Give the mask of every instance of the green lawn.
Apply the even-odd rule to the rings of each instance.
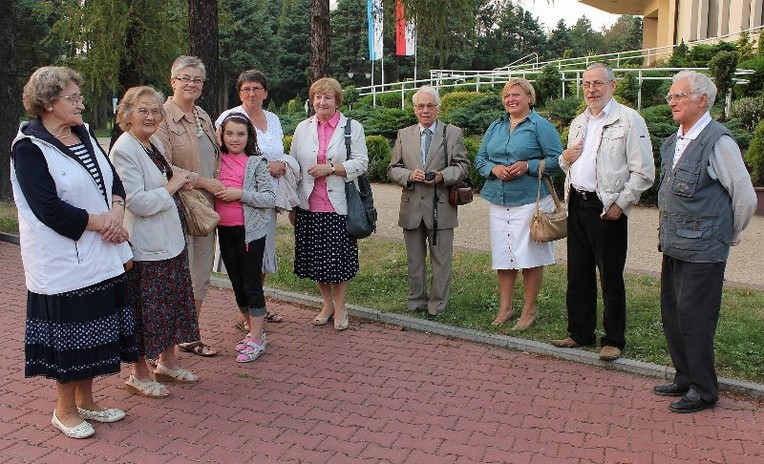
[[[538,301],[539,321],[529,330],[517,334],[511,331],[512,322],[497,328],[491,324],[498,307],[496,274],[490,269],[490,254],[457,251],[454,258],[454,273],[449,311],[439,317],[440,322],[490,333],[499,333],[542,342],[566,336],[565,291],[566,283],[565,266],[554,265],[547,268]],[[764,292],[740,288],[725,288],[721,318],[716,339],[716,361],[719,375],[764,384]],[[376,238],[359,240],[361,269],[348,286],[348,299],[350,303],[392,312],[404,313],[407,290],[405,249],[402,243]],[[659,279],[651,276],[627,274],[626,278],[628,313],[626,358],[670,366],[660,320],[659,305]],[[280,262],[278,273],[268,276],[268,286],[291,291],[320,296],[314,282],[293,275],[293,228],[280,226],[277,245]],[[18,228],[14,205],[0,202],[0,231],[18,233]],[[522,306],[522,287],[520,282],[515,292],[515,307]]]

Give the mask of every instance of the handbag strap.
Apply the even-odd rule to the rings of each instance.
[[[344,136],[347,154],[346,157],[347,160],[350,160],[351,156],[351,126],[352,118],[348,117],[344,132]]]
[[[539,163],[538,172],[538,189],[537,194],[536,209],[539,210],[540,198],[541,187],[542,179],[546,183],[551,195],[552,195],[554,204],[555,204],[555,209],[559,209],[561,203],[559,198],[549,176],[545,176],[544,173],[545,160],[542,158]]]

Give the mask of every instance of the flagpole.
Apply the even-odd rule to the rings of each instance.
[[[371,62],[371,83],[372,89],[373,103],[373,107],[376,107],[376,89],[374,83],[374,74],[375,62],[373,59]]]

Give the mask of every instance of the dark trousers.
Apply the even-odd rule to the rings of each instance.
[[[718,383],[714,363],[714,339],[719,317],[723,283],[726,262],[718,263],[692,263],[676,259],[663,254],[661,281],[661,317],[670,355],[676,371],[674,383],[681,387],[691,387],[706,401],[716,402],[718,396]]]
[[[603,205],[595,193],[586,193],[586,197],[572,188],[569,199],[567,250],[567,285],[566,299],[568,319],[568,331],[571,338],[581,345],[594,345],[596,341],[595,331],[597,324],[597,268],[599,271],[604,305],[603,324],[605,336],[600,339],[601,346],[613,346],[623,349],[625,345],[626,304],[624,279],[623,274],[625,265],[628,237],[627,218],[624,214],[616,221],[601,220]]]
[[[221,255],[234,291],[236,302],[242,312],[252,312],[251,309],[265,309],[265,301],[262,283],[262,265],[265,243],[265,237],[245,244],[245,237],[244,226],[218,226],[218,236]]]

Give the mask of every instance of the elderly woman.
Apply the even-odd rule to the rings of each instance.
[[[241,113],[247,116],[255,129],[258,149],[268,161],[268,169],[270,173],[274,190],[278,191],[280,183],[288,181],[285,176],[290,169],[293,175],[300,169],[293,157],[285,156],[283,141],[284,136],[281,124],[277,115],[263,109],[263,105],[268,96],[268,84],[266,75],[257,69],[251,69],[242,72],[239,76],[237,84],[242,105],[223,112],[215,122],[218,132],[219,141],[223,139],[220,132],[222,123],[226,117],[233,113]],[[275,239],[277,224],[277,211],[274,207],[266,211],[270,219],[266,235],[265,252],[263,259],[263,279],[266,273],[276,272],[277,268]],[[282,322],[282,317],[267,310],[265,320],[271,322]],[[242,319],[237,325],[244,331],[249,332]]]
[[[224,191],[225,186],[216,178],[219,167],[219,148],[211,119],[203,109],[194,104],[201,94],[206,74],[204,65],[198,58],[190,56],[179,56],[172,65],[170,82],[174,93],[163,104],[167,115],[162,120],[156,135],[161,140],[164,155],[172,166],[181,168],[198,175],[197,181],[191,183],[208,198],[210,204],[214,204],[213,194]],[[211,233],[206,237],[186,236],[196,312],[199,318],[209,284],[214,259],[215,245],[215,234]],[[214,356],[216,352],[200,340],[178,345],[181,350],[195,353],[201,356]]]
[[[298,276],[312,279],[317,282],[323,301],[323,308],[312,323],[317,326],[324,325],[334,316],[334,328],[339,331],[349,328],[349,321],[345,303],[347,283],[357,272],[359,267],[357,242],[347,234],[347,204],[345,196],[346,182],[351,182],[366,171],[368,163],[367,150],[363,128],[357,121],[351,121],[338,111],[343,97],[341,86],[334,78],[322,78],[311,84],[309,96],[315,110],[315,115],[301,122],[296,128],[289,153],[299,162],[300,178],[298,189],[300,204],[295,216],[295,272]],[[345,126],[351,124],[351,151],[349,160],[344,139]]]
[[[85,438],[93,435],[96,430],[84,419],[102,422],[115,422],[126,416],[123,411],[98,405],[93,397],[93,381],[95,377],[120,372],[120,361],[132,362],[137,359],[133,319],[126,289],[125,265],[132,257],[127,243],[128,233],[122,224],[124,212],[124,191],[121,181],[82,119],[84,105],[80,89],[83,80],[75,71],[62,67],[43,67],[34,72],[24,88],[23,99],[26,110],[34,119],[22,124],[12,145],[11,180],[19,218],[20,244],[28,291],[25,348],[25,376],[41,376],[56,379],[57,402],[51,423],[68,437]]]
[[[193,382],[197,376],[180,366],[175,351],[175,344],[199,340],[199,331],[194,304],[182,218],[180,201],[176,193],[180,188],[189,188],[196,175],[180,168],[172,169],[162,154],[160,141],[154,136],[164,115],[161,96],[152,87],[142,86],[129,89],[118,106],[116,119],[123,133],[112,148],[110,155],[113,163],[122,180],[126,194],[125,226],[130,234],[134,265],[128,276],[131,292],[131,300],[135,315],[140,358],[132,367],[132,372],[126,383],[129,389],[139,394],[154,398],[168,396],[167,389],[151,377],[145,358],[158,358],[155,376],[172,381]]]
[[[522,269],[525,298],[521,315],[513,330],[527,330],[537,320],[536,302],[542,281],[544,266],[555,262],[553,243],[537,243],[530,238],[530,225],[536,206],[540,161],[544,161],[544,174],[552,174],[560,171],[558,157],[562,151],[560,136],[552,124],[537,113],[533,108],[535,101],[535,90],[529,81],[521,78],[513,78],[508,81],[502,90],[502,100],[506,113],[489,127],[483,139],[475,161],[476,170],[487,179],[480,194],[489,202],[489,223],[492,257],[492,267],[497,270],[500,305],[493,325],[503,324],[515,314],[512,305],[514,289],[518,271]],[[543,211],[553,211],[554,204],[546,185],[542,184],[540,207]]]

